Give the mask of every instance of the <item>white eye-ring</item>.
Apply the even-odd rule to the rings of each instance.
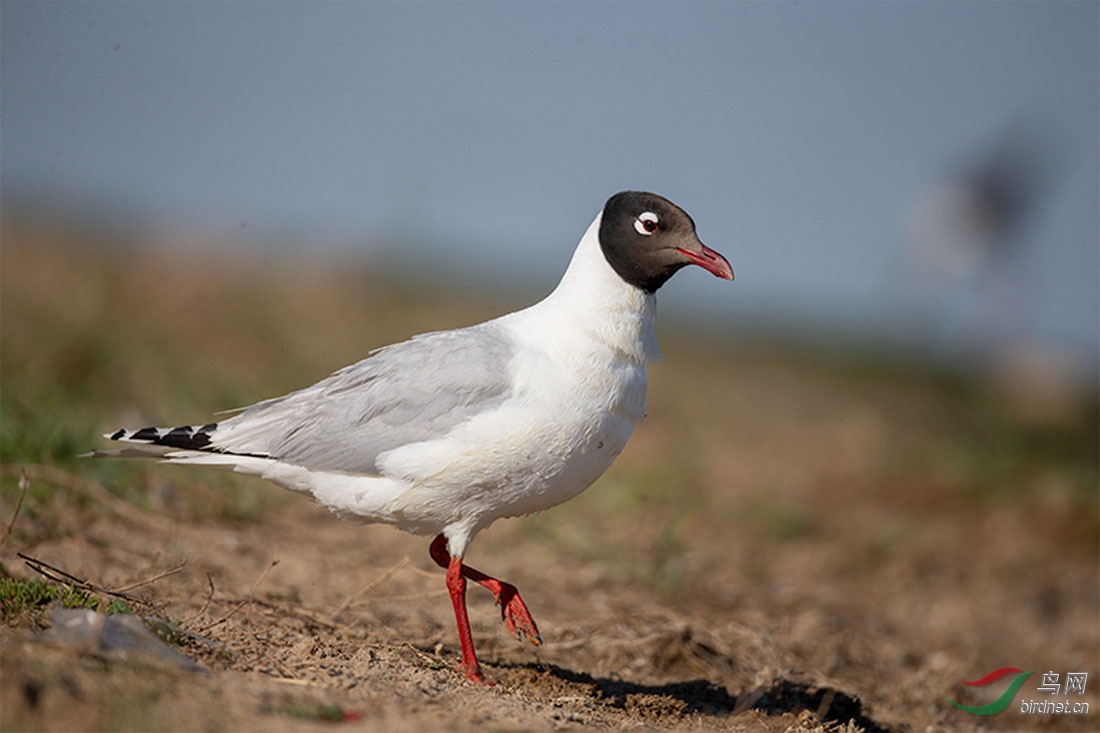
[[[647,211],[639,215],[634,222],[634,228],[640,234],[647,236],[654,234],[659,229],[659,218],[655,213]]]

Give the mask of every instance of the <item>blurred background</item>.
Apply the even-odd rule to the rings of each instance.
[[[633,187],[663,193],[693,213],[704,241],[728,256],[739,277],[732,288],[709,282],[703,272],[679,278],[661,293],[665,319],[707,326],[710,336],[752,333],[829,349],[856,347],[923,362],[961,367],[1049,390],[1096,390],[1099,333],[1098,5],[1094,3],[2,3],[2,189],[4,217],[50,214],[113,230],[115,239],[148,246],[202,242],[260,259],[288,252],[307,258],[359,258],[381,272],[412,274],[425,283],[514,295],[517,304],[538,297],[555,285],[580,234],[611,193]]]
[[[658,333],[666,359],[649,371],[648,419],[600,484],[559,508],[489,528],[475,545],[475,565],[520,584],[548,639],[539,659],[565,669],[656,686],[702,678],[740,698],[784,700],[791,684],[810,683],[864,699],[875,721],[916,730],[970,730],[975,723],[944,700],[988,701],[959,683],[1005,665],[1097,676],[1100,605],[1100,4],[1095,2],[63,3],[2,1],[0,20],[0,581],[33,576],[16,551],[117,588],[186,560],[186,569],[147,590],[159,609],[234,650],[257,644],[261,627],[220,624],[212,584],[232,598],[264,588],[286,657],[295,671],[317,654],[344,663],[295,622],[301,609],[344,622],[332,647],[394,643],[415,652],[400,677],[453,667],[453,621],[445,590],[420,538],[333,521],[326,511],[257,479],[135,461],[79,460],[115,428],[207,422],[215,412],[289,392],[410,334],[474,323],[532,303],[555,286],[585,228],[613,192],[635,187],[665,194],[694,215],[702,240],[728,257],[738,276],[731,285],[692,267],[662,288]],[[0,678],[6,729],[154,729],[195,716],[237,714],[193,728],[248,728],[286,686],[254,687],[254,661],[215,662],[250,676],[209,678],[210,695],[149,695],[114,682],[101,664],[69,684],[75,666],[64,656],[38,678]],[[501,632],[490,594],[470,594],[482,653],[520,676],[532,657]],[[374,710],[386,668],[360,656],[344,705]],[[1096,716],[1061,716],[1034,726],[1008,713],[982,720],[988,729],[1098,730]],[[393,710],[455,712],[428,688],[390,698]],[[406,566],[358,607],[347,608],[348,591]],[[17,669],[39,670],[39,653],[7,633]],[[45,626],[44,603],[34,616],[0,613],[0,628]],[[774,730],[804,729],[790,704],[772,712]],[[761,727],[754,711],[716,720],[721,729]],[[482,716],[464,726],[446,716],[418,728],[485,728]],[[540,729],[547,720],[532,712],[499,725]],[[679,727],[667,718],[636,716],[621,726]],[[535,693],[577,703],[555,683]],[[172,715],[146,710],[159,696]],[[27,690],[54,690],[37,705]]]

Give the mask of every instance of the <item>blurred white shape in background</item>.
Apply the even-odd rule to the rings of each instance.
[[[1035,238],[1035,224],[1056,185],[1065,174],[1066,156],[1060,155],[1056,137],[1036,126],[1017,123],[975,152],[959,157],[963,161],[925,188],[908,207],[902,225],[905,268],[905,298],[932,326],[934,336],[958,347],[1004,391],[1023,418],[1054,419],[1081,389],[1088,389],[1088,365],[1079,363],[1070,352],[1039,342],[1036,323],[1043,300],[1043,253],[1057,244]]]
[[[1044,137],[1034,128],[1017,124],[976,154],[967,155],[968,160],[932,183],[910,206],[903,225],[903,234],[912,260],[928,277],[945,279],[951,284],[973,277],[983,268],[989,267],[998,256],[1008,256],[1013,248],[1025,246],[1028,226],[1044,200],[1052,190],[1059,175],[1059,158],[1049,137]]]

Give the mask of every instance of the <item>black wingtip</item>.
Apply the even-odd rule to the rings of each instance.
[[[192,450],[208,450],[211,443],[211,435],[218,425],[217,423],[209,423],[196,429],[191,426],[180,426],[172,429],[152,427],[145,427],[131,434],[124,430],[119,430],[108,437],[113,440],[126,440],[142,442],[176,448]]]
[[[136,441],[146,441],[154,443],[159,442],[160,437],[160,433],[158,429],[154,427],[144,427],[129,437],[130,439]]]

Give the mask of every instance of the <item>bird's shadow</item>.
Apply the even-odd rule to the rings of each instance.
[[[859,699],[842,691],[827,687],[817,687],[801,682],[779,679],[739,695],[733,695],[722,685],[703,678],[657,685],[647,685],[620,679],[598,677],[545,663],[491,665],[503,668],[525,669],[540,674],[548,674],[562,681],[592,688],[597,698],[615,707],[625,707],[630,695],[650,695],[680,701],[685,712],[719,716],[754,710],[770,715],[808,711],[815,713],[822,722],[852,723],[865,731],[879,733],[890,733],[891,728],[867,716]]]

